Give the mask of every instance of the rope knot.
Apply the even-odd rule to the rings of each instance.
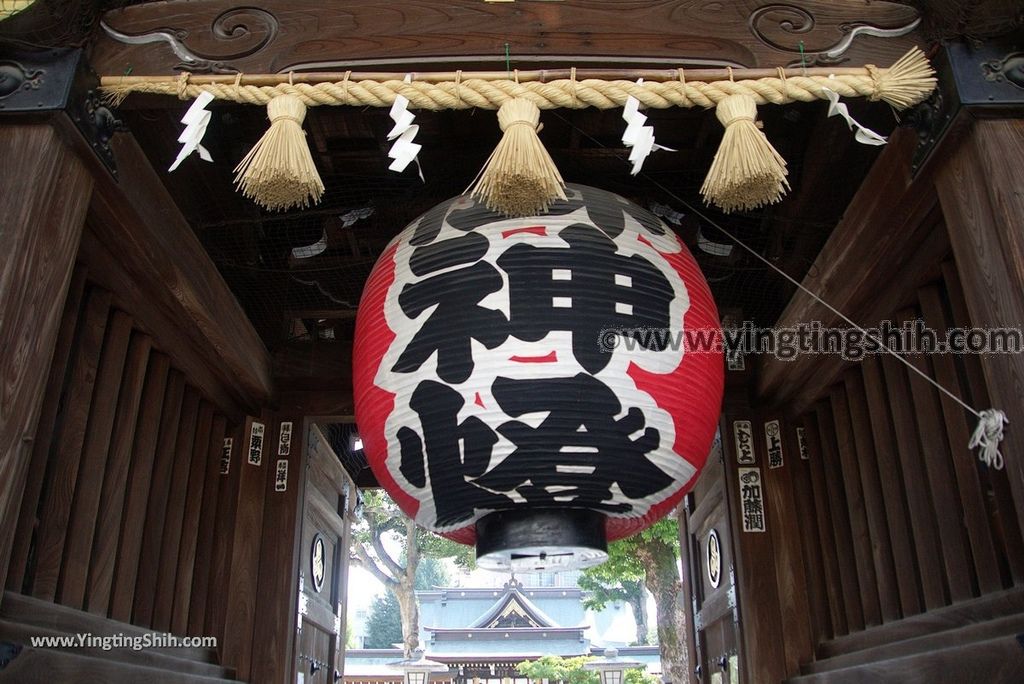
[[[538,128],[540,111],[534,103],[524,98],[514,98],[507,101],[499,108],[498,119],[500,128],[503,132],[514,125],[527,125],[534,129]]]
[[[979,421],[968,445],[970,449],[979,448],[979,459],[990,467],[999,470],[1003,469],[1003,458],[998,448],[1003,438],[1004,425],[1009,423],[1005,413],[997,409],[990,409],[979,412]]]
[[[268,117],[271,123],[278,121],[293,121],[301,126],[304,120],[306,113],[306,107],[300,98],[294,95],[285,94],[274,97],[267,105]]]
[[[188,98],[187,93],[188,81],[190,77],[190,72],[184,71],[179,76],[176,83],[177,97],[181,100],[187,100]]]

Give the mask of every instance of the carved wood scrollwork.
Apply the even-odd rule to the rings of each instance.
[[[106,13],[92,62],[101,73],[160,74],[173,70],[268,73],[292,70],[406,65],[424,70],[426,64],[443,63],[490,69],[504,64],[504,44],[508,43],[517,66],[546,67],[628,61],[654,67],[709,65],[768,67],[800,61],[800,40],[810,63],[890,63],[916,42],[917,11],[907,5],[884,1],[816,0],[782,3],[759,0],[664,0],[647,3],[610,3],[605,0],[575,0],[571,3],[552,3],[529,0],[490,4],[480,0],[393,0],[389,2],[325,3],[320,0],[254,0],[240,7],[236,0],[172,0],[132,5]]]
[[[869,36],[882,38],[897,38],[910,34],[921,24],[921,18],[912,10],[906,7],[902,17],[897,13],[888,21],[856,19],[856,6],[845,10],[850,14],[845,20],[841,17],[843,10],[833,5],[824,8],[827,12],[827,20],[819,22],[812,11],[814,3],[806,3],[807,7],[790,4],[769,4],[755,9],[750,16],[749,23],[752,33],[765,44],[781,52],[800,54],[802,58],[793,60],[788,64],[827,65],[843,62],[846,53],[860,36]]]
[[[180,60],[173,68],[198,73],[220,73],[240,71],[231,62],[254,55],[272,43],[278,33],[279,25],[274,15],[263,9],[252,7],[239,7],[226,10],[214,18],[205,32],[182,28],[160,28],[144,33],[130,33],[118,31],[105,21],[100,24],[105,33],[116,41],[130,45],[143,45],[153,43],[165,43]]]

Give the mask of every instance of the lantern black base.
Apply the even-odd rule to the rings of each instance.
[[[583,509],[535,509],[494,512],[483,517],[476,522],[477,564],[483,568],[496,571],[535,572],[550,570],[567,570],[587,568],[607,561],[607,545],[604,528],[605,518],[602,514]]]

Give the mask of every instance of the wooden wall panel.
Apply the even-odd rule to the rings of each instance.
[[[938,394],[949,442],[950,455],[956,476],[956,483],[976,579],[981,594],[1003,589],[1001,580],[975,457],[967,448],[971,434],[965,410],[944,394]],[[949,327],[938,286],[930,286],[919,290],[918,294],[924,319],[929,326],[945,335]],[[934,380],[958,397],[965,398],[969,396],[962,388],[952,354],[935,354],[930,357]]]
[[[138,567],[134,591],[131,623],[150,627],[152,623],[157,576],[159,571],[160,553],[167,499],[185,396],[185,380],[180,372],[172,370],[168,381],[159,428],[159,438],[152,468],[148,494],[142,514],[144,521],[141,547],[138,557]]]
[[[83,605],[95,527],[120,388],[125,368],[132,327],[131,316],[116,310],[110,318],[103,344],[91,408],[68,526],[58,599],[61,604],[80,609]]]
[[[184,496],[184,506],[182,516],[180,541],[172,600],[172,613],[169,629],[174,633],[185,634],[188,626],[188,616],[193,582],[199,520],[203,499],[204,480],[207,472],[210,453],[210,436],[213,419],[213,406],[202,401],[200,409]]]
[[[16,529],[41,408],[83,224],[93,182],[83,163],[66,147],[54,127],[37,124],[10,124],[0,127],[0,176],[5,182],[0,197],[0,219],[4,226],[0,237],[0,322],[0,389],[3,407],[9,407],[0,423],[0,515],[0,586],[6,586],[12,543]]]
[[[889,397],[883,379],[881,365],[877,358],[869,357],[861,361],[861,372],[870,424],[870,430],[878,467],[881,492],[884,503],[901,610],[904,617],[921,612],[921,584],[913,547],[902,475],[896,452],[896,444],[889,406]]]
[[[825,481],[825,466],[822,454],[823,447],[816,412],[812,412],[804,416],[803,421],[810,456],[809,461],[810,479],[823,564],[824,576],[833,637],[846,634],[849,630],[844,603],[837,550],[827,487]]]
[[[130,343],[121,387],[118,394],[118,402],[106,470],[104,476],[95,519],[95,533],[89,562],[86,607],[89,611],[101,615],[106,615],[108,609],[123,509],[140,405],[142,398],[152,344],[151,338],[135,332]]]
[[[808,604],[812,629],[811,634],[812,644],[816,645],[834,634],[831,620],[822,546],[818,525],[818,520],[811,480],[810,459],[820,457],[811,450],[802,421],[798,424],[787,421],[787,449],[791,455],[787,460],[787,465],[790,469],[793,489],[793,501],[799,529],[799,545],[803,560]],[[800,441],[795,431],[799,428],[804,436],[803,443],[808,455],[807,459],[802,458],[800,451]]]
[[[1004,561],[1013,584],[1024,584],[1024,531],[1017,526],[1014,500],[1008,481],[1004,474],[983,469],[983,479],[992,492],[994,508],[990,522],[1004,554]],[[957,327],[966,328],[972,326],[959,276],[953,263],[947,261],[943,266],[943,281],[952,316],[953,324]],[[981,362],[977,355],[967,354],[957,357],[959,369],[965,380],[973,406],[981,406],[990,403],[988,391]]]
[[[36,543],[36,562],[32,586],[33,596],[52,602],[56,597],[65,541],[82,451],[102,344],[110,307],[110,293],[94,288],[87,295],[81,333],[78,340],[71,371],[72,375],[65,400],[66,409],[53,460],[47,471]]]
[[[767,461],[762,472],[765,492],[765,502],[773,550],[772,556],[777,579],[786,673],[789,677],[798,674],[800,665],[812,656],[814,644],[811,635],[811,610],[806,589],[807,583],[801,551],[801,535],[792,479],[795,462],[799,460],[795,444],[788,441],[786,423],[779,414],[764,414],[764,420],[755,426],[763,435],[765,422],[774,419],[780,422],[780,439],[783,456],[783,465],[776,468],[767,467]]]
[[[882,367],[890,399],[889,404],[893,422],[893,430],[902,473],[922,587],[925,609],[930,610],[945,605],[946,585],[942,568],[937,526],[927,480],[921,460],[921,449],[905,367],[890,355],[883,355]]]
[[[934,509],[931,515],[938,525],[938,536],[942,553],[950,599],[954,602],[965,600],[973,595],[972,586],[961,512],[955,489],[955,480],[940,405],[935,388],[915,372],[907,372],[921,449],[921,458],[931,494]],[[929,360],[914,353],[905,357],[912,366],[929,378],[934,376]],[[897,313],[897,321],[904,322],[917,319],[916,313],[906,310]]]
[[[13,591],[23,591],[26,579],[30,552],[38,523],[38,507],[51,450],[58,428],[58,414],[67,378],[67,372],[86,285],[86,270],[80,266],[74,270],[65,303],[38,422],[38,429],[33,445],[24,492],[22,497],[17,530],[14,536],[7,579],[7,588]]]
[[[224,442],[227,432],[226,419],[218,414],[212,421],[206,466],[203,477],[202,505],[197,526],[197,539],[192,588],[189,601],[188,618],[186,633],[190,635],[203,635],[207,610],[214,545],[214,535],[217,519],[219,487],[221,476],[221,460],[224,448]]]
[[[215,520],[214,543],[210,573],[208,599],[205,618],[204,634],[223,638],[225,624],[228,608],[228,588],[231,576],[231,567],[235,537],[234,531],[238,504],[238,497],[244,454],[243,434],[247,435],[246,428],[250,423],[248,419],[230,429],[229,434],[233,442],[227,474],[219,476],[217,506]],[[221,648],[223,653],[223,641],[219,641]]]
[[[891,540],[886,518],[886,513],[875,453],[865,392],[861,376],[854,368],[845,374],[844,385],[850,416],[852,437],[854,442],[855,458],[859,473],[866,517],[871,539],[871,548],[875,569],[881,618],[886,622],[897,619],[901,616]]]
[[[193,388],[187,387],[167,493],[167,501],[164,510],[161,542],[159,552],[159,561],[154,598],[153,628],[167,632],[170,628],[183,523],[183,518],[200,411],[200,398]]]
[[[849,631],[863,630],[865,625],[864,610],[861,600],[861,589],[858,579],[858,570],[851,528],[842,470],[837,451],[835,427],[831,408],[827,402],[821,402],[816,406],[818,430],[832,525],[837,552],[839,574],[842,590],[842,598]]]
[[[155,352],[151,358],[147,371],[138,421],[123,510],[121,533],[116,556],[116,561],[111,588],[104,587],[101,576],[97,581],[97,591],[101,594],[109,594],[111,598],[109,616],[123,622],[130,622],[145,525],[146,509],[153,472],[153,466],[159,438],[159,429],[168,387],[170,365],[168,357]],[[100,612],[102,606],[98,601],[92,612]]]
[[[865,625],[869,627],[881,624],[881,617],[873,540],[869,531],[864,494],[859,471],[853,438],[848,399],[843,386],[837,384],[831,392],[832,417],[836,438],[836,444],[850,525],[852,546]]]
[[[976,120],[969,136],[951,154],[949,160],[937,174],[936,183],[971,322],[979,326],[1002,326],[1018,324],[1024,306],[1024,246],[1019,225],[1024,214],[1024,198],[1019,187],[1019,163],[1024,154],[1024,119]],[[989,405],[1005,410],[1012,425],[1024,424],[1024,354],[987,354],[979,356],[989,392]],[[1024,454],[1024,431],[1010,429],[1005,432],[1002,452],[1011,456],[1005,459],[1005,476],[1014,499],[1017,530],[1024,530],[1024,459],[1014,455]]]

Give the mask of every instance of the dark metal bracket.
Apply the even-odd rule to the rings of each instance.
[[[98,90],[99,79],[88,69],[81,49],[63,48],[35,51],[5,48],[0,54],[0,115],[55,112],[63,110],[74,123],[84,139],[104,166],[116,179],[117,171],[113,151],[109,144],[114,132],[126,129],[102,100]]]
[[[935,61],[939,82],[936,92],[927,100],[909,113],[906,122],[918,131],[919,143],[912,160],[912,172],[916,175],[931,157],[940,142],[958,133],[958,124],[964,119],[960,113],[966,111],[977,117],[1003,117],[1016,116],[1024,112],[1024,34],[1017,33],[974,44],[963,42],[951,43],[945,47]]]

